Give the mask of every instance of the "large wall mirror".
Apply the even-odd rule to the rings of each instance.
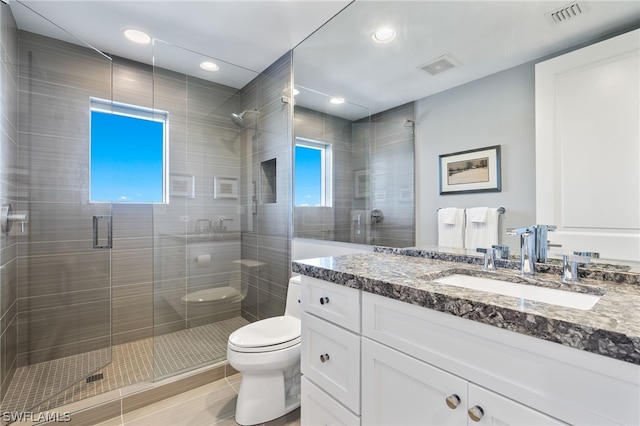
[[[444,207],[505,207],[500,220],[500,241],[517,253],[518,239],[506,235],[506,228],[536,224],[536,173],[544,173],[544,164],[536,164],[535,66],[539,62],[640,27],[640,3],[624,1],[579,1],[569,5],[564,1],[406,1],[354,1],[294,50],[295,112],[294,132],[299,142],[332,143],[332,205],[314,208],[297,204],[294,216],[294,236],[402,247],[416,245],[424,247],[437,245],[437,209]],[[438,158],[442,155],[497,145],[501,147],[502,188],[500,192],[439,194]],[[353,239],[365,226],[364,240]],[[383,217],[380,224],[374,222],[378,210]],[[390,142],[382,148],[376,142]],[[366,213],[358,222],[360,210]]]

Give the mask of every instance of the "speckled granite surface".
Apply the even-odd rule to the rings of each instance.
[[[636,263],[633,267],[628,264],[613,261],[597,260],[584,267],[579,268],[579,276],[586,279],[611,281],[615,282],[640,285],[640,268]],[[376,246],[373,251],[381,253],[387,253],[438,260],[476,264],[482,265],[481,254],[467,251],[463,249],[450,249],[452,252],[444,252],[428,248],[393,248]],[[551,259],[546,263],[536,263],[536,272],[562,275],[562,263],[560,259]],[[499,268],[514,269],[520,269],[519,259],[509,260],[496,259],[496,264]]]
[[[417,305],[583,350],[640,365],[640,287],[635,283],[583,279],[582,283],[569,286],[561,282],[559,274],[538,273],[534,281],[520,277],[517,269],[498,269],[497,273],[484,273],[480,264],[430,259],[425,257],[376,252],[370,253],[302,260],[293,263],[293,272],[328,281]],[[595,306],[589,310],[581,310],[437,283],[432,280],[456,273],[461,273],[529,284],[535,283],[542,286],[602,295]]]

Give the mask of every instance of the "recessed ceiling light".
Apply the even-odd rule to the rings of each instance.
[[[126,38],[131,41],[140,44],[149,44],[151,40],[151,37],[145,33],[141,31],[133,29],[127,29],[123,31]]]
[[[219,66],[215,63],[210,61],[205,61],[200,63],[200,68],[205,71],[211,72],[215,72],[219,70]]]
[[[330,99],[330,103],[338,105],[343,103],[346,101],[342,98],[338,97],[333,97]]]
[[[391,41],[395,38],[396,34],[394,30],[388,27],[383,27],[375,31],[372,37],[373,41],[377,43],[387,43]]]

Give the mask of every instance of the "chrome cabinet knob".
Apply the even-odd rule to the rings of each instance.
[[[484,411],[481,407],[476,405],[468,410],[468,414],[471,419],[475,422],[479,422],[484,415]]]
[[[328,304],[329,302],[329,298],[327,297],[321,297],[320,299],[320,303],[321,305]]]
[[[324,363],[330,359],[329,355],[325,353],[326,354],[321,354],[320,356],[320,360],[323,364]]]
[[[449,395],[446,399],[446,403],[448,407],[452,409],[456,409],[459,405],[461,401],[458,395],[456,394],[451,394],[453,395]]]

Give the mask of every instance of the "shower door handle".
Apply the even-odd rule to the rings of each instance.
[[[112,249],[112,215],[98,215],[93,217],[93,249]]]

